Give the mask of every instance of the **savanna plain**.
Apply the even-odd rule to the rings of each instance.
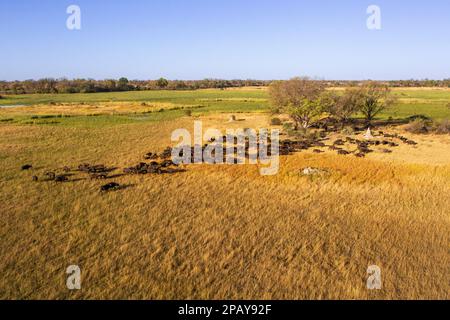
[[[284,128],[272,124],[266,90],[262,88],[239,89],[183,91],[148,91],[109,93],[3,96],[0,103],[0,298],[9,299],[449,299],[450,241],[450,134],[408,134],[397,124],[374,129],[399,134],[417,142],[415,146],[401,144],[388,154],[378,148],[363,158],[338,154],[323,146],[320,153],[307,150],[281,157],[279,173],[272,176],[260,176],[259,169],[262,165],[218,165],[198,164],[186,165],[179,171],[168,174],[124,175],[122,169],[140,163],[147,152],[160,152],[171,145],[171,132],[181,127],[193,131],[194,120],[202,120],[204,128]],[[396,105],[380,114],[378,120],[403,120],[415,115],[422,115],[434,120],[450,119],[450,89],[415,88],[393,90],[398,99]],[[98,181],[75,169],[82,163],[102,164],[111,169],[106,181]],[[366,286],[368,265],[378,265],[382,272],[382,290],[368,290]],[[81,266],[81,290],[68,290],[66,286],[66,268],[70,265]],[[46,171],[66,173],[68,180],[61,183],[43,180]],[[101,185],[113,181],[123,187],[110,192],[100,192]],[[307,166],[321,169],[325,174],[309,176],[301,173]],[[345,137],[339,131],[329,137],[330,141]],[[359,139],[363,133],[353,132],[345,135]],[[33,165],[29,170],[21,170],[24,164]],[[230,115],[234,115],[237,121],[229,122]]]

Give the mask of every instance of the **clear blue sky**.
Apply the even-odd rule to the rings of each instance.
[[[308,0],[69,0],[0,0],[0,80],[18,80],[47,77],[90,78],[97,79],[127,77],[131,79],[153,79],[163,76],[170,79],[237,78],[270,79],[284,79],[299,75],[329,79],[395,79],[426,78],[435,79],[450,78],[450,0]],[[66,9],[72,3],[81,7],[82,30],[70,32],[66,27]],[[374,3],[381,8],[382,29],[377,31],[366,29],[367,7]]]

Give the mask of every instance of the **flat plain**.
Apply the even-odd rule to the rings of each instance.
[[[5,96],[0,102],[0,298],[89,299],[118,298],[175,299],[449,299],[448,271],[450,266],[450,135],[416,135],[405,133],[400,125],[381,128],[387,132],[401,134],[417,142],[416,147],[402,144],[389,154],[378,149],[364,158],[339,155],[325,148],[318,154],[309,150],[281,157],[279,174],[269,177],[259,175],[258,165],[186,165],[183,172],[159,175],[123,175],[122,169],[140,162],[147,152],[160,152],[171,145],[171,132],[179,127],[193,130],[193,120],[202,120],[204,128],[271,128],[266,89],[248,88],[238,90],[148,91],[114,93]],[[424,115],[435,120],[450,119],[450,89],[394,89],[399,103],[380,115],[380,119],[404,119],[416,115]],[[42,177],[46,171],[63,172],[63,167],[76,168],[81,163],[101,164],[114,169],[107,182],[114,181],[125,187],[120,190],[104,193],[98,191],[103,182],[91,179],[85,174],[72,170],[67,182],[32,181],[32,175]],[[79,264],[82,274],[82,290],[69,291],[66,287],[66,267]],[[368,290],[366,286],[368,265],[378,265],[382,271],[382,290]],[[327,174],[313,177],[300,174],[305,167],[322,168]],[[330,135],[330,141],[345,137],[338,133]],[[237,121],[228,123],[229,114],[236,114]],[[20,170],[23,164],[32,164],[31,170]]]

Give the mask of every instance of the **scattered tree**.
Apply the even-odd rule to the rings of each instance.
[[[129,80],[127,78],[123,77],[118,80],[117,87],[120,91],[127,91],[129,88]]]
[[[375,82],[370,81],[365,83],[364,84],[359,91],[361,96],[360,111],[364,116],[367,122],[369,123],[381,112],[392,105],[395,101],[395,98],[391,94],[391,92],[388,86]]]
[[[273,109],[273,113],[287,113],[294,122],[294,130],[298,130],[299,125],[305,130],[318,120],[323,113],[332,104],[332,95],[325,91],[325,83],[318,81],[310,80],[306,78],[294,78],[287,81],[274,81],[269,87],[269,94]]]
[[[362,104],[362,93],[361,89],[352,87],[353,88],[347,88],[343,94],[344,95],[333,95],[334,103],[330,107],[328,111],[334,117],[343,125],[349,122],[351,116],[358,112],[361,108]]]
[[[168,80],[164,79],[165,78],[161,78],[157,80],[156,83],[159,88],[165,88],[167,87],[169,83]]]

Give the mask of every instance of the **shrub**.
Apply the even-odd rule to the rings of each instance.
[[[38,118],[42,119],[51,119],[57,117],[56,115],[43,115]]]
[[[425,121],[421,119],[416,119],[405,126],[405,130],[408,132],[416,134],[421,134],[428,133],[429,131],[428,123]]]
[[[431,119],[429,117],[422,114],[417,114],[419,115],[415,115],[408,117],[408,120],[411,121],[417,120],[430,121]]]
[[[277,117],[273,117],[275,118],[272,118],[270,122],[272,126],[273,125],[278,125],[276,126],[281,125],[282,125],[282,124],[281,120]]]
[[[270,111],[272,115],[276,115],[282,113],[282,112],[281,108],[275,106],[271,106]]]
[[[186,116],[191,117],[192,115],[192,111],[188,109],[189,110],[185,110],[185,112],[184,112]]]
[[[284,122],[282,126],[283,128],[283,130],[288,131],[293,129],[293,124],[290,122]]]
[[[341,132],[342,134],[349,135],[353,135],[354,133],[354,128],[350,126],[347,126],[343,128]]]
[[[308,134],[308,129],[300,127],[300,128],[295,129],[293,128],[287,131],[288,135],[291,136],[295,137],[298,139],[303,139],[307,138]]]
[[[0,95],[0,99],[3,99],[3,97],[4,96]]]
[[[437,124],[435,130],[437,134],[450,134],[450,120],[446,119]]]
[[[312,131],[313,130],[309,130],[305,135],[305,138],[312,140],[317,140],[321,138],[321,132],[316,130]]]
[[[299,128],[295,130],[292,129],[288,131],[288,135],[297,139],[310,140],[316,140],[321,138],[321,132],[316,130],[303,128]]]

